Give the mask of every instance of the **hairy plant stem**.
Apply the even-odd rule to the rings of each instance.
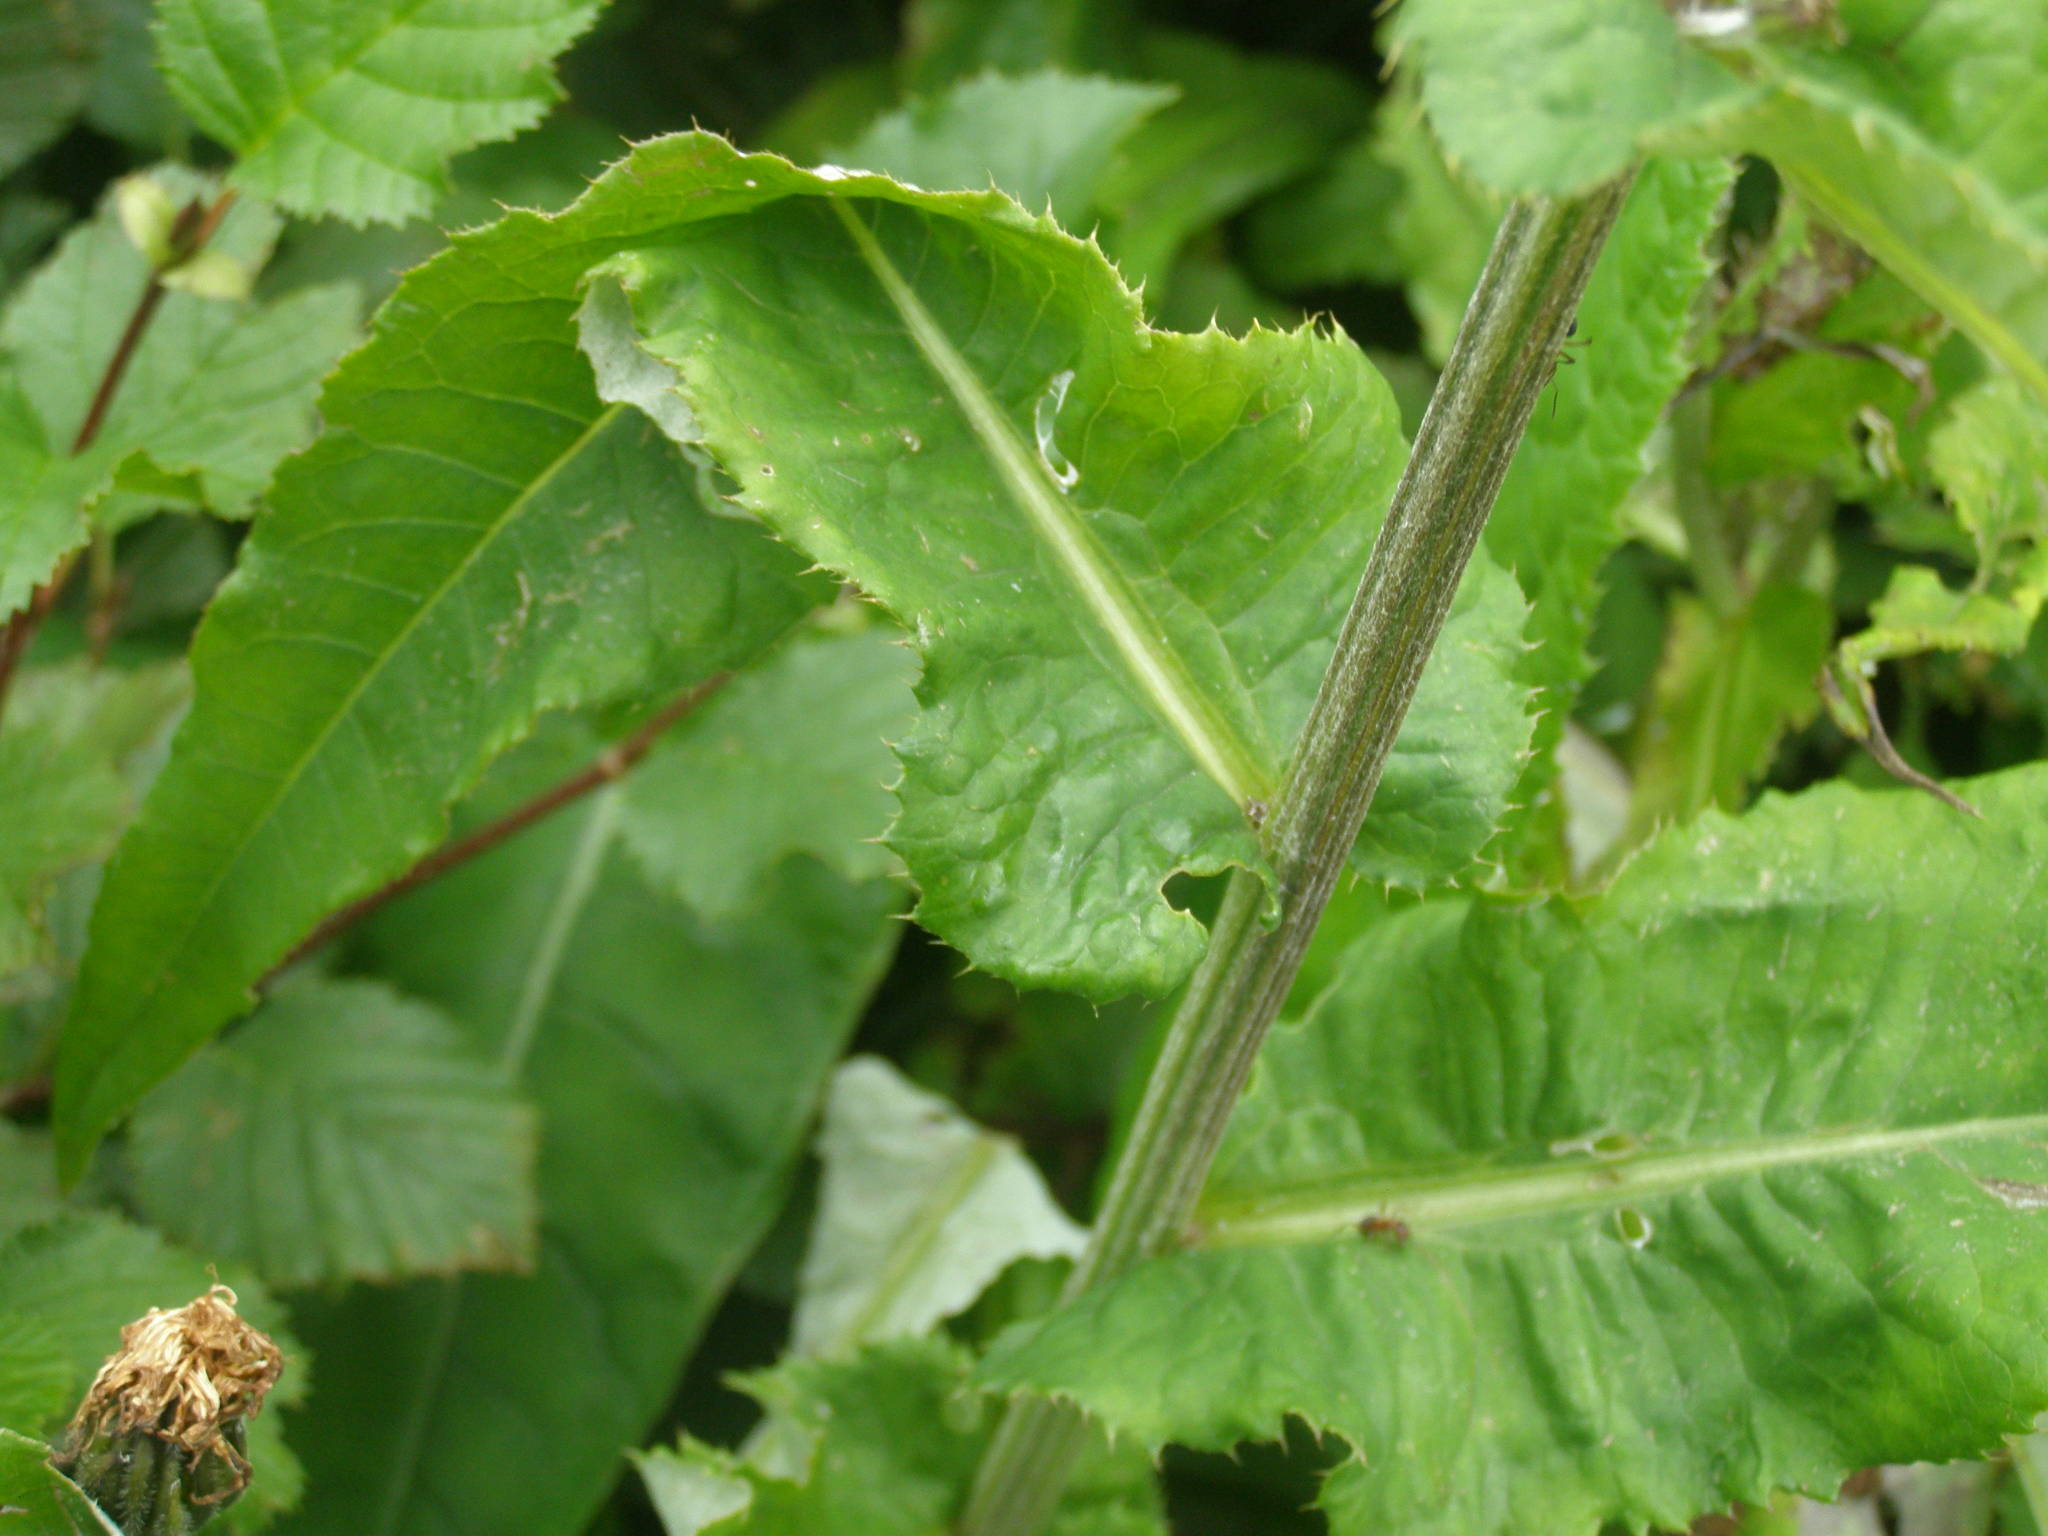
[[[1627,177],[1573,200],[1517,202],[1504,217],[1300,739],[1266,828],[1279,920],[1266,922],[1269,896],[1259,876],[1233,873],[1203,961],[1179,1005],[1084,1254],[1067,1282],[1067,1300],[1175,1244],[1189,1220],[1227,1121],[1270,1023],[1285,1000],[1311,936],[1348,857],[1449,606],[1537,399],[1547,385],[1587,278],[1626,196]],[[1031,1536],[1048,1518],[1089,1431],[1077,1407],[1026,1398],[1012,1404],[984,1456],[959,1527],[965,1536]]]

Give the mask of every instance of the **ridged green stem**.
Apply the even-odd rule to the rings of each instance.
[[[1337,644],[1266,829],[1280,919],[1263,922],[1267,894],[1259,877],[1238,871],[1229,883],[1206,956],[1178,1007],[1085,1252],[1066,1285],[1069,1298],[1170,1247],[1188,1222],[1227,1122],[1266,1032],[1282,1004],[1362,822],[1427,660],[1535,403],[1549,380],[1590,270],[1627,194],[1626,177],[1573,200],[1517,202],[1505,215]],[[1076,1407],[1029,1398],[1013,1403],[987,1449],[961,1521],[962,1536],[1032,1536],[1050,1516],[1088,1432]]]

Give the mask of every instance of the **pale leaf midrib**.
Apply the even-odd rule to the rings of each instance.
[[[1853,1128],[1788,1133],[1714,1145],[1609,1158],[1581,1154],[1546,1164],[1422,1175],[1358,1172],[1260,1194],[1234,1193],[1206,1202],[1196,1215],[1197,1247],[1236,1247],[1308,1242],[1354,1233],[1362,1220],[1376,1215],[1398,1218],[1412,1231],[1440,1232],[1564,1212],[1618,1206],[1679,1192],[1721,1179],[1787,1168],[1909,1156],[1953,1143],[2048,1134],[2048,1113],[1878,1130]]]
[[[274,789],[260,809],[244,822],[244,831],[231,852],[217,862],[215,875],[201,894],[188,905],[189,920],[173,942],[156,950],[159,958],[147,985],[137,989],[121,1017],[129,1023],[146,1015],[175,968],[162,957],[185,954],[204,925],[222,888],[321,752],[342,721],[349,718],[367,690],[425,622],[526,509],[626,407],[614,404],[599,413],[587,427],[507,504],[502,512],[486,527],[443,581],[422,601],[348,691],[288,771],[278,776]],[[92,1087],[104,1078],[104,1071],[94,1071],[80,1097],[89,1102]]]
[[[829,1356],[849,1353],[863,1343],[877,1342],[872,1332],[886,1316],[908,1282],[925,1266],[947,1223],[975,1191],[1001,1151],[1003,1142],[993,1134],[978,1134],[951,1172],[919,1206],[910,1224],[899,1235],[868,1298],[823,1352]]]
[[[1202,770],[1240,806],[1271,798],[1271,774],[1257,751],[1236,732],[1197,685],[1182,658],[1166,643],[1163,627],[1108,560],[969,365],[848,203],[835,197],[831,204],[922,355],[946,386],[1024,521],[1050,552],[1151,707],[1179,739]]]
[[[499,1060],[500,1070],[517,1085],[538,1027],[559,980],[569,938],[588,905],[602,861],[616,832],[619,786],[613,785],[596,797],[572,852],[566,875],[550,905],[540,939],[527,966]],[[409,1406],[392,1462],[392,1472],[374,1529],[381,1536],[396,1536],[398,1519],[412,1494],[430,1434],[430,1418],[448,1384],[448,1363],[466,1295],[467,1275],[443,1277],[416,1397]]]

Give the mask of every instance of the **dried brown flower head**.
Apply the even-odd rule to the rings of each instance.
[[[218,1283],[188,1305],[170,1310],[152,1308],[144,1317],[122,1328],[122,1347],[103,1364],[72,1421],[69,1439],[74,1457],[96,1442],[142,1432],[177,1448],[195,1469],[209,1457],[225,1463],[231,1474],[200,1501],[224,1502],[239,1494],[249,1481],[249,1463],[228,1435],[240,1440],[240,1426],[257,1412],[282,1371],[283,1357],[272,1339],[239,1318],[234,1291]]]

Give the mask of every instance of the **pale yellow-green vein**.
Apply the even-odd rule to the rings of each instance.
[[[1184,745],[1197,764],[1241,806],[1271,798],[1271,775],[1262,759],[1195,682],[1185,662],[1167,640],[1161,623],[1102,549],[1014,425],[855,212],[844,201],[834,200],[835,208],[865,262],[885,292],[918,349],[951,394],[1009,497],[1047,549],[1128,671],[1143,698]]]

